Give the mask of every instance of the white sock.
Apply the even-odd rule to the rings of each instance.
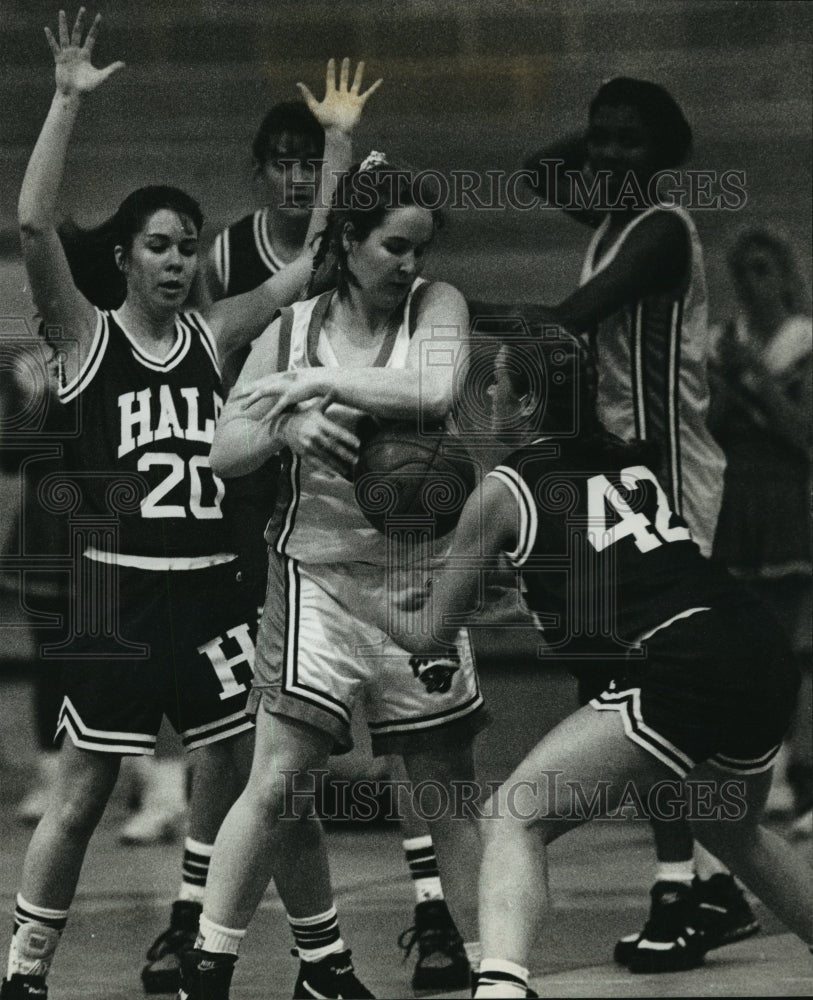
[[[656,882],[672,882],[681,883],[690,886],[695,876],[694,860],[690,860],[678,862],[658,862],[656,869]]]
[[[424,835],[417,837],[407,838],[402,841],[402,845],[413,882],[417,903],[443,898],[442,886],[432,839],[430,835]]]
[[[464,942],[464,949],[471,968],[474,973],[479,971],[482,959],[482,949],[480,941],[472,941],[470,942]]]
[[[528,978],[529,974],[528,969],[519,966],[512,962],[495,959],[482,959],[475,995],[476,1000],[487,1000],[487,998],[525,998],[527,994]]]
[[[190,837],[185,837],[182,866],[182,881],[178,896],[179,900],[194,902],[202,904],[204,899],[206,884],[214,845],[199,842]]]
[[[288,919],[295,941],[297,951],[301,961],[316,962],[328,956],[345,950],[345,945],[340,935],[336,908],[335,905],[328,910],[320,914],[295,919],[288,914]]]
[[[51,966],[56,948],[67,920],[68,911],[45,908],[29,903],[18,893],[14,915],[14,930],[11,942],[8,964],[8,978],[15,974],[46,977]]]
[[[714,874],[720,873],[729,874],[728,870],[716,857],[711,854],[701,845],[696,843],[694,850],[694,857],[697,873],[700,878],[705,881]]]
[[[232,929],[214,923],[203,914],[200,916],[198,936],[195,943],[197,949],[219,954],[227,954],[237,956],[241,942],[246,933],[246,929]]]

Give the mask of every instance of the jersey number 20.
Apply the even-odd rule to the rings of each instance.
[[[137,466],[139,472],[145,472],[155,466],[168,468],[167,474],[150,492],[141,503],[141,513],[144,518],[177,518],[186,516],[187,512],[184,506],[179,504],[158,504],[162,499],[184,480],[186,463],[182,457],[174,453],[164,452],[156,452],[142,455]],[[217,519],[222,517],[220,503],[225,491],[222,481],[211,471],[208,455],[197,455],[191,457],[188,462],[190,484],[189,489],[189,510],[196,519]],[[212,505],[203,506],[201,470],[213,480],[216,493]]]

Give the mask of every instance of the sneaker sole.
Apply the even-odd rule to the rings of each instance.
[[[666,958],[662,957],[658,958],[655,954],[651,955],[636,953],[627,967],[632,974],[656,974],[686,971],[696,968],[703,964],[703,955],[689,954],[684,953]],[[657,955],[664,956],[663,951]]]
[[[143,971],[141,977],[145,994],[177,994],[181,987],[181,978],[180,969],[176,970],[162,970],[154,972]]]
[[[706,949],[710,951],[718,948],[744,940],[757,934],[761,928],[759,922],[755,921],[752,923],[732,930],[723,935],[719,938],[713,939],[707,937],[705,943]]]
[[[464,972],[450,972],[445,974],[440,970],[432,970],[428,972],[424,970],[416,971],[411,980],[412,989],[417,992],[441,992],[470,988],[470,971],[468,967]]]

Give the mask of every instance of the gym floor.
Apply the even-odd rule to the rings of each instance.
[[[645,822],[592,823],[553,845],[550,851],[550,900],[532,967],[532,985],[541,997],[616,997],[813,996],[813,956],[758,903],[753,904],[763,927],[759,936],[708,954],[704,967],[687,973],[635,977],[611,961],[615,938],[640,928],[646,916],[654,860],[650,835]],[[139,976],[146,948],[165,926],[180,876],[180,844],[122,849],[116,838],[127,811],[123,795],[115,795],[90,847],[74,906],[50,976],[52,1000],[136,1000],[143,995]],[[411,997],[410,979],[414,957],[404,962],[396,944],[399,933],[411,924],[414,900],[395,823],[367,829],[335,823],[327,826],[336,900],[344,939],[353,951],[358,974],[377,997]],[[280,901],[270,889],[248,932],[234,978],[234,1000],[282,1000],[291,996],[297,966],[289,951],[292,942]],[[486,672],[482,679],[497,717],[491,731],[483,737],[483,754],[492,773],[502,774],[511,763],[496,751],[511,728],[514,757],[539,732],[567,710],[572,691],[563,676],[539,671],[534,678],[536,712],[533,728],[500,711],[528,685],[528,675]],[[0,815],[0,907],[11,917],[19,873],[31,831],[14,824],[13,805],[20,788],[21,758],[13,756],[5,723],[0,738],[4,760]],[[27,698],[23,682],[5,680],[0,716],[25,715]],[[798,842],[797,850],[811,854],[811,841]],[[465,990],[445,996],[467,997]]]

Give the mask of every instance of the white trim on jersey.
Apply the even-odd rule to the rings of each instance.
[[[283,694],[295,697],[320,708],[341,719],[350,727],[351,717],[349,708],[336,698],[324,696],[310,687],[301,686],[297,681],[298,663],[298,643],[300,628],[300,587],[297,560],[283,556],[285,565],[285,645],[283,655]]]
[[[97,309],[97,321],[90,349],[75,378],[69,384],[58,387],[58,397],[62,403],[68,403],[81,393],[94,378],[100,366],[105,354],[109,340],[109,330],[107,314]]]
[[[668,350],[667,396],[666,408],[670,474],[673,487],[672,505],[676,513],[682,514],[682,481],[680,431],[680,417],[678,400],[679,355],[681,336],[681,324],[683,309],[683,296],[673,302],[670,319]]]
[[[712,609],[707,606],[697,606],[683,611],[662,622],[643,634],[634,641],[637,643],[641,643],[649,639],[659,631],[668,627],[675,622],[701,612],[709,611]]]
[[[85,725],[70,698],[66,695],[61,706],[56,733],[66,731],[75,745],[80,748],[100,752],[151,755],[155,753],[156,735],[99,730]]]
[[[199,336],[203,345],[207,352],[218,375],[221,376],[218,347],[213,333],[207,322],[201,313],[196,310],[180,314],[179,321],[190,324]]]
[[[632,338],[631,353],[633,360],[633,367],[631,375],[634,413],[637,436],[645,440],[647,436],[647,423],[645,381],[643,370],[643,302],[639,301],[636,306],[632,329]]]
[[[597,711],[614,711],[620,715],[627,737],[650,753],[682,778],[686,777],[688,773],[695,765],[694,761],[664,737],[644,723],[641,710],[641,688],[631,688],[623,691],[606,691],[588,703]]]
[[[202,556],[188,557],[176,556],[172,557],[144,556],[102,550],[90,546],[83,551],[83,556],[97,562],[131,568],[160,571],[175,570],[183,571],[203,569],[232,562],[238,557],[234,553],[223,552]]]
[[[415,719],[378,723],[368,723],[370,733],[376,737],[397,734],[407,734],[411,732],[438,727],[442,723],[444,725],[468,716],[484,705],[484,697],[478,688],[476,695],[468,702],[455,709],[442,713],[442,720],[436,715]]]
[[[225,718],[216,720],[191,729],[185,730],[181,733],[182,743],[185,750],[190,751],[237,735],[253,729],[255,724],[253,718],[247,716],[245,711],[239,711]]]
[[[215,269],[224,294],[228,294],[229,290],[230,274],[230,243],[229,230],[228,228],[217,234],[215,239],[214,252]]]
[[[261,260],[268,270],[275,274],[286,265],[277,255],[267,233],[268,206],[254,212],[253,229],[256,249]]]
[[[515,469],[500,465],[489,472],[486,478],[492,477],[503,483],[510,489],[517,501],[519,518],[516,549],[510,553],[506,553],[508,560],[516,567],[522,566],[531,554],[535,543],[538,529],[538,516],[532,493],[528,485]]]
[[[782,745],[777,744],[768,751],[756,758],[744,759],[735,758],[721,753],[714,755],[708,759],[709,763],[718,769],[737,774],[752,774],[763,773],[771,768]]]
[[[191,333],[188,327],[180,321],[180,317],[176,316],[175,325],[175,341],[167,355],[163,359],[149,353],[141,346],[127,329],[115,309],[110,313],[130,344],[132,356],[142,365],[150,370],[162,373],[170,371],[182,361],[188,352],[192,342]]]

